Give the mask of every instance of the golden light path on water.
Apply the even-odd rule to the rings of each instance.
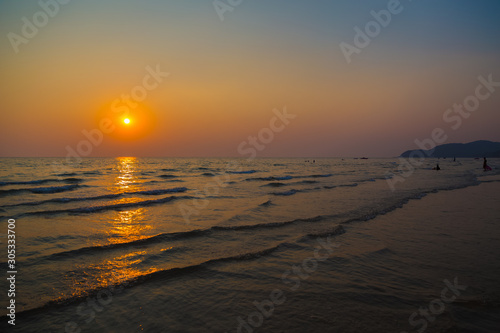
[[[119,157],[117,159],[118,163],[115,169],[119,172],[116,177],[114,186],[117,191],[115,192],[123,192],[130,189],[131,185],[135,184],[137,180],[134,174],[137,170],[136,171],[137,158],[133,157]]]
[[[90,264],[81,264],[74,267],[73,274],[66,277],[71,285],[72,295],[61,295],[60,299],[72,296],[82,296],[91,291],[116,285],[143,275],[157,271],[157,267],[149,266],[144,269],[138,269],[139,265],[147,254],[147,249],[140,250],[118,255],[112,258],[108,257],[102,260],[97,260]],[[115,211],[113,217],[107,221],[101,221],[97,223],[107,223],[106,232],[106,244],[113,244],[126,243],[147,237],[143,235],[153,227],[145,219],[146,208],[142,207],[136,209]],[[107,188],[110,192],[116,194],[142,190],[145,188],[140,185],[136,175],[137,169],[137,157],[119,157],[114,169],[117,173],[113,185]],[[138,198],[124,197],[113,201],[109,204],[119,204],[142,201]],[[99,247],[103,243],[94,243]]]

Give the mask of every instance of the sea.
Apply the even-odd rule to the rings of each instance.
[[[121,157],[117,158],[85,158],[61,171],[66,161],[61,158],[0,158],[0,242],[6,248],[9,225],[15,225],[15,267],[8,267],[6,250],[0,261],[3,272],[15,270],[15,294],[16,332],[323,332],[392,331],[411,331],[424,325],[408,325],[408,318],[421,304],[411,299],[426,294],[426,284],[417,278],[409,295],[402,296],[400,288],[409,273],[396,268],[402,259],[388,248],[366,249],[362,244],[371,242],[369,232],[354,246],[345,245],[360,239],[363,228],[379,217],[405,208],[407,204],[433,194],[476,186],[500,176],[500,160],[488,161],[493,171],[483,172],[483,159],[427,159],[408,164],[401,159],[307,158],[150,158]],[[9,286],[2,278],[2,328],[8,329],[9,298],[5,297]],[[374,253],[384,258],[384,264],[369,268]],[[388,315],[382,325],[379,310]],[[439,162],[440,170],[432,170]]]

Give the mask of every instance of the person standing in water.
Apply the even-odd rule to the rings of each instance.
[[[487,160],[484,156],[483,160],[484,158],[483,165],[483,169],[484,171],[491,170],[491,169],[487,164]]]

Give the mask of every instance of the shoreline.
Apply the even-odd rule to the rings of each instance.
[[[298,246],[247,261],[217,264],[209,269],[204,267],[197,274],[157,280],[125,289],[119,294],[113,295],[112,302],[103,312],[96,312],[96,320],[86,324],[78,313],[78,308],[84,301],[19,314],[16,328],[26,332],[41,326],[64,330],[64,324],[77,321],[83,332],[90,331],[102,332],[124,326],[117,319],[126,313],[133,324],[141,322],[146,330],[162,327],[172,327],[173,331],[191,332],[200,331],[200,323],[207,323],[206,331],[237,331],[239,318],[246,318],[256,310],[254,303],[266,300],[275,288],[285,290],[286,300],[254,331],[321,332],[413,332],[425,326],[427,332],[471,331],[478,332],[494,332],[500,321],[500,288],[496,285],[500,277],[500,269],[497,264],[500,254],[500,210],[497,206],[500,182],[484,182],[479,185],[429,194],[419,200],[411,200],[402,207],[367,221],[342,225],[347,232],[332,238],[339,246],[328,260],[318,263],[317,269],[302,280],[297,290],[291,290],[282,278],[282,274],[309,257],[317,244],[317,238],[298,242]],[[438,307],[442,289],[450,285],[467,286],[457,294],[453,302],[445,303],[442,311]],[[429,312],[433,322],[418,312],[420,308],[434,309],[437,313]],[[142,309],[139,314],[133,311],[138,308]]]
[[[394,277],[391,288],[397,290],[395,294],[401,296],[404,301],[399,306],[407,309],[406,322],[398,317],[398,329],[411,332],[421,329],[430,332],[466,331],[483,332],[495,332],[500,323],[500,289],[496,283],[500,278],[499,258],[500,253],[500,209],[497,204],[500,193],[500,181],[487,181],[478,185],[447,191],[431,193],[419,200],[412,200],[402,208],[377,217],[369,222],[346,228],[348,235],[350,231],[361,235],[357,241],[370,243],[364,246],[376,252],[378,248],[382,248],[381,252],[372,258],[376,263],[377,269],[371,273],[377,272],[379,264],[385,269],[406,269],[406,274],[388,274],[386,278]],[[446,286],[455,284],[467,288],[463,290],[458,289],[453,302],[448,303],[441,300],[441,294]],[[430,314],[427,318],[419,309],[427,307]],[[398,264],[389,264],[394,259]],[[405,302],[414,306],[405,306]]]

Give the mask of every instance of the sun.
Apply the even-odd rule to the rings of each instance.
[[[103,133],[109,127],[109,136],[118,141],[131,141],[142,140],[153,133],[157,125],[157,115],[147,105],[138,103],[136,108],[127,108],[128,104],[116,107],[113,103],[107,103],[102,105],[102,107],[97,110],[94,120],[96,128],[102,128]]]

